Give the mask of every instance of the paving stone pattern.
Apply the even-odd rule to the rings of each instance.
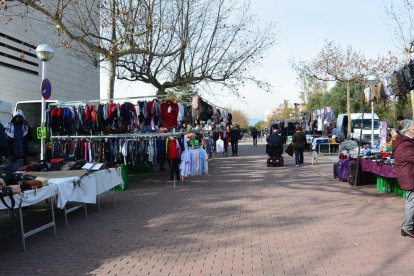
[[[113,206],[110,198],[102,199],[100,213],[94,205],[89,206],[87,219],[80,210],[69,215],[69,227],[65,229],[62,213],[57,211],[57,237],[49,230],[27,239],[27,251],[23,253],[18,233],[18,224],[3,214],[0,218],[3,231],[0,235],[0,275],[247,275],[414,275],[414,240],[400,236],[400,227],[404,205],[404,199],[392,195],[378,193],[374,186],[350,187],[347,183],[334,180],[332,174],[332,160],[320,156],[318,165],[311,166],[309,153],[305,154],[305,166],[296,168],[292,157],[285,156],[285,168],[267,168],[264,144],[254,147],[247,143],[241,143],[238,157],[216,158],[209,175],[188,178],[187,182],[178,184],[175,190],[168,181],[168,172],[130,176],[129,190],[117,193],[117,204]]]

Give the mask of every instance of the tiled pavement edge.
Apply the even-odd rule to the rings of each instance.
[[[100,214],[95,206],[90,206],[87,220],[80,211],[69,215],[69,228],[64,228],[62,213],[57,213],[58,225],[56,238],[49,230],[27,239],[28,250],[23,252],[16,231],[11,234],[0,236],[0,275],[79,275],[88,274],[111,275],[413,275],[414,240],[399,236],[404,200],[393,195],[377,193],[375,186],[351,187],[346,183],[334,180],[332,176],[332,161],[320,155],[318,165],[310,165],[309,154],[305,155],[305,167],[296,168],[293,164],[293,158],[285,156],[286,167],[280,168],[267,168],[263,144],[255,148],[244,142],[240,147],[240,157],[217,158],[208,175],[188,178],[188,182],[178,184],[175,190],[166,181],[167,172],[130,177],[129,190],[117,193],[117,204],[113,206],[110,198],[102,199]],[[0,217],[0,223],[7,223],[11,219]]]

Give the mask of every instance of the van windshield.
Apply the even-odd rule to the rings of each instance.
[[[26,120],[32,128],[35,127],[39,127],[41,124],[41,102],[18,102],[16,106],[16,110],[19,109],[23,111]],[[47,109],[50,103],[46,101],[46,109]]]
[[[359,129],[361,128],[362,120],[360,119],[358,120],[352,120],[352,127],[355,129]],[[371,119],[364,119],[363,122],[364,129],[371,129]],[[378,119],[374,119],[374,129],[378,129],[380,125],[380,121]]]

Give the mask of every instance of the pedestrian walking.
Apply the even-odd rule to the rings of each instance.
[[[396,129],[397,134],[392,146],[392,151],[394,155],[394,160],[398,182],[401,188],[406,191],[405,206],[403,221],[401,228],[401,235],[410,237],[414,239],[414,163],[414,120],[402,120]]]
[[[253,146],[257,146],[257,144],[258,132],[256,128],[253,128],[251,131],[251,133],[253,141]]]
[[[223,140],[223,146],[224,150],[223,152],[223,156],[228,156],[228,144],[230,140],[230,136],[227,125],[225,128],[224,126],[222,130],[221,128],[219,135],[221,140]]]
[[[216,145],[217,141],[219,138],[219,133],[218,129],[215,129],[213,132],[212,137],[214,142],[213,145],[213,149],[215,153],[216,151]]]
[[[236,125],[232,125],[229,133],[230,135],[230,141],[232,149],[232,156],[238,156],[238,142],[241,136],[241,131]]]
[[[293,134],[292,141],[295,151],[295,161],[296,167],[303,165],[304,161],[304,155],[303,153],[306,146],[307,141],[306,140],[306,135],[305,135],[301,126],[297,126],[296,128],[296,132]]]

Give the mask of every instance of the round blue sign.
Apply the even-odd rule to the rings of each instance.
[[[41,84],[41,93],[43,98],[45,99],[49,99],[51,95],[52,91],[52,89],[51,82],[47,79],[43,79],[42,83]]]

